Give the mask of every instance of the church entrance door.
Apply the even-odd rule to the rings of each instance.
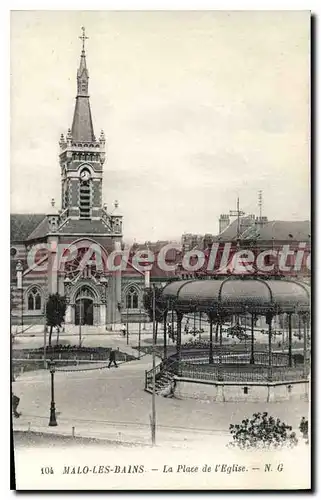
[[[75,325],[79,325],[81,321],[82,326],[83,325],[93,325],[93,299],[83,298],[82,299],[78,299],[76,302],[75,309]]]

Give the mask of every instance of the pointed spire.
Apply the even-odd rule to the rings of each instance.
[[[47,215],[51,216],[55,215],[59,215],[59,211],[56,205],[56,202],[54,198],[52,198],[50,204],[50,206],[47,212]]]
[[[60,137],[59,144],[60,148],[64,148],[65,146],[65,139],[63,134],[62,133]]]
[[[69,128],[66,136],[67,146],[70,147],[72,142],[72,136],[71,129]]]
[[[77,95],[88,96],[88,86],[89,76],[86,64],[85,41],[89,38],[85,34],[85,29],[86,28],[82,27],[82,36],[78,37],[82,40],[82,49],[81,53],[80,64],[77,73]]]
[[[80,63],[77,73],[77,92],[76,103],[71,132],[73,141],[78,142],[94,142],[95,138],[92,121],[89,99],[88,87],[89,79],[89,75],[86,64],[85,42],[88,38],[85,34],[85,28],[82,26],[82,36],[78,37],[82,40],[82,47]]]
[[[101,130],[100,137],[99,136],[99,141],[103,147],[105,144],[105,135],[103,130]]]
[[[116,200],[114,202],[114,210],[113,210],[111,215],[114,217],[122,217],[122,214],[119,208],[119,202],[120,201]]]

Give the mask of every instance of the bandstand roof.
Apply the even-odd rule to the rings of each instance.
[[[164,305],[168,303],[177,310],[184,312],[201,311],[214,313],[218,311],[229,313],[253,312],[264,314],[270,310],[276,313],[287,312],[307,312],[310,308],[310,290],[308,286],[299,282],[289,280],[271,279],[267,280],[259,279],[248,279],[226,278],[228,279],[176,281],[165,286],[159,299]]]

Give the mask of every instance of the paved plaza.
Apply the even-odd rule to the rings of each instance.
[[[70,436],[74,430],[76,436],[106,439],[132,443],[150,443],[150,419],[152,396],[144,390],[145,370],[152,368],[152,356],[146,355],[140,359],[120,364],[118,368],[110,368],[92,369],[93,365],[82,365],[79,370],[55,372],[55,395],[58,427],[48,427],[50,402],[50,376],[48,371],[41,370],[19,374],[13,385],[13,391],[21,398],[19,410],[23,413],[19,419],[14,419],[14,429],[56,433]],[[272,415],[280,418],[297,429],[302,416],[308,418],[309,404],[303,401],[287,401],[283,403],[218,403],[196,400],[183,400],[156,396],[157,426],[157,444],[165,444],[194,446],[229,440],[228,423],[236,423],[258,411],[267,411]],[[137,352],[117,333],[107,335],[85,335],[85,345],[104,345],[117,348],[124,352]],[[20,338],[14,347],[40,347],[42,343],[41,335],[29,338]],[[137,341],[131,337],[130,342],[137,345]],[[61,335],[61,341],[69,339]],[[151,334],[145,333],[146,340]]]

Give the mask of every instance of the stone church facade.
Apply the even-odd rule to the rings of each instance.
[[[45,322],[45,305],[49,294],[56,293],[66,296],[67,301],[66,324],[82,324],[111,327],[120,323],[122,312],[128,316],[127,307],[137,313],[142,307],[142,287],[138,286],[134,275],[132,279],[128,273],[122,289],[121,271],[109,272],[97,265],[97,254],[100,253],[99,259],[105,262],[109,253],[122,246],[122,216],[116,201],[112,210],[108,210],[102,199],[103,169],[106,158],[105,148],[106,144],[104,131],[96,139],[91,112],[89,94],[89,74],[86,61],[85,42],[86,36],[82,35],[82,48],[77,76],[77,93],[72,124],[66,135],[61,135],[59,143],[59,163],[61,179],[61,208],[57,209],[53,200],[50,208],[46,214],[11,214],[11,318],[13,325],[40,324]],[[22,275],[21,284],[16,281],[20,270]]]

